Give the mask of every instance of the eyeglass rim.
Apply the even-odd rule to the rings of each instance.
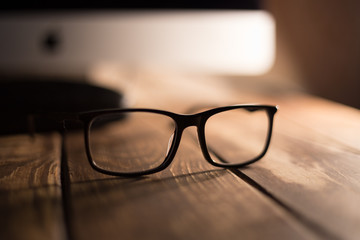
[[[107,109],[103,110],[91,111],[79,113],[79,118],[84,124],[84,137],[86,153],[89,162],[92,168],[99,172],[109,175],[125,177],[133,177],[151,174],[162,171],[171,164],[175,156],[181,140],[183,130],[189,126],[196,126],[201,150],[205,159],[208,162],[214,166],[225,168],[240,168],[260,160],[266,153],[269,147],[273,129],[273,122],[274,116],[278,109],[278,106],[274,105],[252,104],[238,104],[226,106],[218,107],[192,114],[180,114],[164,110],[144,108]],[[98,116],[120,113],[124,113],[127,112],[144,112],[160,114],[170,117],[175,122],[175,127],[173,141],[167,154],[160,165],[151,169],[135,172],[120,172],[107,170],[97,166],[92,156],[90,146],[90,130],[93,122]],[[256,108],[266,110],[269,124],[266,141],[263,151],[258,156],[243,163],[238,164],[222,163],[217,162],[212,159],[206,144],[205,133],[205,125],[207,120],[212,116],[218,113],[239,108]]]

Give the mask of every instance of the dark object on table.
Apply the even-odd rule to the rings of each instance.
[[[0,82],[0,108],[2,113],[0,120],[0,134],[10,134],[27,132],[28,128],[27,118],[29,114],[37,113],[58,112],[77,112],[95,110],[101,109],[118,108],[122,107],[122,94],[118,92],[108,89],[82,82],[66,81],[54,79],[48,80],[16,79],[9,80]],[[46,131],[58,129],[58,123],[52,121],[48,119],[42,119],[37,121],[37,131]]]

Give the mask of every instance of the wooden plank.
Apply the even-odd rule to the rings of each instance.
[[[275,118],[275,127],[272,141],[269,151],[264,159],[238,172],[240,176],[246,178],[249,183],[261,189],[265,194],[274,199],[291,211],[307,225],[324,235],[332,238],[345,239],[357,239],[359,235],[360,211],[360,150],[360,114],[359,110],[303,93],[290,91],[285,88],[277,88],[265,83],[259,91],[259,82],[252,85],[242,80],[241,84],[230,81],[234,94],[228,94],[233,99],[248,99],[248,101],[279,105],[280,109]]]
[[[86,158],[81,134],[69,134],[66,140],[71,182],[71,223],[74,239],[144,239],[274,239],[319,239],[318,235],[305,227],[290,214],[271,200],[230,172],[222,169],[213,167],[204,160],[199,149],[189,135],[185,135],[180,149],[172,165],[162,172],[145,177],[137,178],[123,178],[107,176],[94,171],[90,166]]]
[[[284,110],[282,116],[297,124],[310,129],[318,136],[326,136],[327,145],[334,143],[336,148],[340,145],[346,146],[350,152],[350,148],[356,151],[360,151],[360,111],[357,109],[333,102],[303,94],[294,94],[291,98],[285,99],[279,99],[279,103],[283,106]]]
[[[351,107],[314,96],[301,91],[274,84],[270,81],[249,79],[244,80],[238,79],[228,79],[224,78],[222,82],[225,89],[228,88],[228,100],[235,102],[240,101],[244,99],[248,102],[254,102],[270,104],[279,106],[280,110],[277,115],[281,114],[282,118],[286,118],[287,121],[281,123],[282,125],[288,122],[295,123],[308,130],[315,133],[316,137],[327,136],[323,140],[330,144],[334,143],[337,144],[342,143],[355,149],[360,149],[360,135],[359,110]],[[289,125],[288,130],[292,130]]]
[[[279,206],[296,218],[295,222],[299,222],[325,239],[356,239],[360,235],[358,227],[360,221],[359,200],[359,184],[360,180],[359,169],[360,119],[358,110],[300,93],[295,93],[283,87],[274,86],[267,82],[254,81],[254,79],[238,81],[240,79],[208,78],[202,79],[195,76],[182,76],[150,72],[138,74],[137,91],[138,105],[143,106],[167,109],[178,112],[185,112],[188,107],[194,104],[204,103],[208,105],[226,105],[230,103],[262,103],[280,105],[280,110],[275,119],[275,129],[272,143],[269,151],[265,158],[253,165],[235,172],[239,176],[262,193],[262,197],[265,201],[276,202],[277,210]],[[192,162],[189,166],[175,167],[174,172],[186,172],[198,168]],[[230,179],[226,176],[224,188],[236,180]],[[184,151],[185,161],[195,153]],[[187,203],[187,196],[180,195],[183,202]],[[165,172],[155,176],[172,176]],[[239,184],[231,190],[244,191],[236,189],[243,185]],[[198,184],[192,184],[201,189],[205,187]],[[234,205],[243,204],[237,195],[239,202]],[[169,217],[161,216],[157,218],[167,218],[169,223]],[[136,209],[137,205],[133,203],[132,207]],[[199,201],[199,196],[193,198]]]
[[[66,237],[62,209],[60,179],[60,151],[61,143],[59,135],[38,135],[31,137],[26,135],[0,136],[0,216],[0,233],[1,239],[65,239]]]
[[[357,239],[360,234],[359,224],[360,220],[360,127],[360,111],[306,95],[292,95],[285,98],[279,97],[274,97],[269,101],[276,101],[280,106],[280,110],[276,116],[273,140],[267,157],[254,165],[240,171],[248,177],[255,184],[259,185],[272,196],[301,216],[307,223],[332,236],[339,239]]]

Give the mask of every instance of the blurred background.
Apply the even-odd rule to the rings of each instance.
[[[29,76],[50,79],[54,77],[59,78],[84,79],[91,75],[111,74],[111,69],[131,69],[145,67],[160,69],[173,69],[177,71],[222,76],[268,84],[298,89],[360,109],[360,14],[360,2],[353,0],[338,1],[334,0],[292,0],[286,1],[274,0],[248,1],[182,1],[176,2],[146,1],[129,1],[120,3],[115,1],[71,1],[23,3],[22,1],[12,1],[9,6],[2,6],[0,18],[0,74],[4,80],[17,76]]]
[[[275,75],[280,78],[284,78],[288,81],[295,81],[308,91],[314,94],[349,105],[360,108],[360,13],[360,2],[353,0],[338,1],[334,0],[319,0],[315,1],[307,0],[292,0],[288,1],[270,0],[265,0],[263,3],[264,8],[271,13],[275,20],[276,24],[276,34],[277,38],[276,45],[276,61],[272,70]]]

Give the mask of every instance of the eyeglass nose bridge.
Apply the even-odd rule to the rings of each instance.
[[[200,127],[203,120],[202,115],[200,114],[191,114],[187,115],[178,115],[177,123],[179,128],[179,130],[183,131],[185,129],[192,126]]]
[[[208,116],[201,113],[195,113],[197,114],[181,115],[176,115],[177,129],[176,134],[171,136],[170,141],[172,141],[172,146],[167,150],[168,156],[171,160],[169,161],[165,161],[166,168],[172,161],[176,154],[182,138],[183,133],[185,129],[192,126],[196,127],[196,135],[193,135],[194,139],[199,145],[200,149],[205,160],[211,164],[215,166],[221,166],[216,163],[212,161],[209,153],[207,149],[205,138],[204,126],[208,118]]]
[[[173,158],[175,155],[180,144],[183,133],[184,130],[189,127],[194,126],[197,128],[197,132],[199,135],[199,129],[201,128],[201,124],[203,120],[201,114],[191,114],[183,115],[177,114],[173,117],[176,123],[176,131],[171,136],[169,140],[167,151],[167,153],[168,157]],[[201,137],[198,136],[201,146]]]
[[[167,152],[173,157],[174,157],[181,141],[184,130],[188,128],[193,126],[197,128],[196,129],[197,136],[193,136],[195,141],[197,140],[203,154],[206,160],[210,160],[207,156],[206,151],[204,135],[204,126],[203,126],[206,120],[202,114],[200,113],[195,113],[197,114],[177,115],[175,120],[177,123],[177,128],[175,136],[173,134],[171,137],[170,141],[172,141],[172,146]]]

